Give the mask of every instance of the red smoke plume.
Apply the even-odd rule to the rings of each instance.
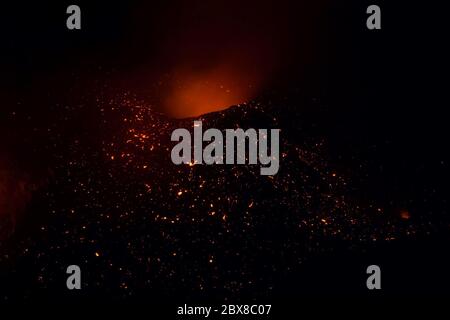
[[[281,5],[277,6],[263,1],[193,1],[179,3],[158,13],[158,24],[151,26],[145,24],[149,17],[138,17],[137,20],[142,22],[139,28],[150,30],[160,30],[156,42],[151,42],[157,52],[151,59],[152,63],[148,70],[141,70],[142,73],[153,74],[164,74],[157,93],[159,105],[164,113],[177,118],[190,117],[224,109],[236,104],[247,102],[259,94],[283,61],[282,55],[286,52],[286,40],[290,31],[288,22],[289,9]]]
[[[35,188],[34,184],[32,184],[28,176],[20,172],[3,157],[0,156],[0,239],[3,239],[13,233],[15,229],[18,216],[24,211],[31,198],[32,193]]]

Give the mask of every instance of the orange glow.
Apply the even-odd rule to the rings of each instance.
[[[407,210],[401,210],[400,215],[401,218],[405,220],[406,220],[410,219],[411,215],[410,217],[410,212]]]
[[[246,102],[253,98],[256,93],[256,89],[260,84],[259,79],[255,76],[236,66],[222,66],[201,71],[190,71],[186,70],[179,72],[175,75],[174,83],[163,101],[164,108],[169,115],[176,118],[195,117],[207,113],[223,110],[233,105],[241,104]]]

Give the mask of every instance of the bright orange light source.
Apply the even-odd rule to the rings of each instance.
[[[230,66],[215,68],[200,72],[192,71],[183,71],[176,74],[174,84],[165,99],[164,106],[167,113],[171,116],[177,118],[195,117],[207,113],[223,110],[231,106],[243,103],[248,101],[254,97],[257,79],[239,68]]]

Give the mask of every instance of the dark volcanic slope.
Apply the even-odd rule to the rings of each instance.
[[[4,299],[44,297],[62,299],[75,295],[65,289],[65,268],[71,264],[79,264],[83,271],[83,297],[100,299],[107,294],[114,298],[127,297],[187,297],[221,298],[270,296],[279,281],[285,281],[297,267],[311,256],[339,249],[361,250],[379,242],[389,242],[429,232],[430,227],[411,217],[410,209],[403,202],[383,201],[378,196],[372,197],[360,189],[367,179],[365,167],[370,165],[365,158],[358,158],[364,150],[341,148],[342,154],[337,153],[325,119],[326,109],[319,101],[265,98],[201,117],[204,128],[281,128],[281,161],[279,173],[273,177],[259,175],[259,166],[232,165],[173,165],[170,159],[170,136],[173,129],[182,127],[192,129],[194,119],[169,120],[138,99],[126,95],[107,101],[102,99],[65,110],[56,126],[64,127],[66,120],[88,108],[95,121],[76,137],[53,136],[49,145],[54,147],[52,175],[49,183],[35,194],[29,210],[40,213],[39,228],[18,234],[2,245],[1,267]]]

